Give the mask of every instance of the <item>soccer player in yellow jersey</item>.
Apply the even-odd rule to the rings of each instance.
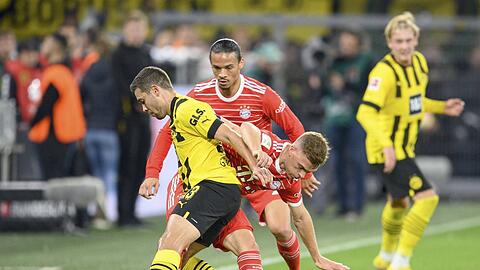
[[[409,261],[413,250],[423,234],[435,210],[439,200],[438,196],[415,163],[415,147],[420,123],[426,111],[427,112],[457,116],[463,112],[464,102],[460,99],[453,98],[446,101],[433,100],[426,97],[426,89],[428,82],[428,66],[424,56],[415,49],[418,44],[419,30],[411,13],[406,12],[393,18],[387,25],[385,29],[386,42],[391,52],[378,62],[369,75],[369,82],[357,114],[357,118],[367,133],[366,146],[368,162],[381,172],[388,195],[387,202],[382,214],[382,226],[383,230],[381,248],[373,263],[377,269],[400,270],[407,270],[411,269]],[[413,201],[412,207],[407,211],[410,197]]]
[[[168,115],[171,121],[170,125],[173,142],[179,162],[179,174],[181,174],[186,192],[175,208],[159,241],[158,250],[154,258],[150,269],[165,270],[179,269],[181,253],[195,241],[205,246],[209,246],[220,231],[236,214],[240,206],[240,194],[239,187],[240,183],[237,179],[235,171],[225,154],[221,142],[231,145],[247,162],[252,169],[254,177],[265,183],[271,180],[272,176],[268,169],[258,167],[254,158],[239,135],[217,118],[212,108],[206,103],[176,93],[167,74],[161,69],[154,67],[146,67],[140,71],[131,84],[130,89],[134,94],[144,111],[161,120]]]

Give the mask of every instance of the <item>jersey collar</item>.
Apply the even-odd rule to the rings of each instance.
[[[242,93],[244,88],[244,82],[245,80],[243,75],[241,73],[240,76],[240,83],[238,91],[233,96],[228,98],[222,95],[222,94],[218,86],[218,80],[215,85],[215,90],[217,95],[222,101],[227,102],[232,102],[236,100]]]

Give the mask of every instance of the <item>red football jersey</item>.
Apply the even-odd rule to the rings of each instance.
[[[294,207],[301,205],[302,203],[301,184],[300,179],[291,179],[282,170],[279,165],[279,156],[288,141],[282,140],[277,136],[271,132],[266,130],[261,130],[261,142],[262,150],[270,156],[273,160],[272,164],[269,168],[270,172],[273,174],[274,178],[267,186],[262,185],[261,181],[253,179],[251,171],[244,159],[230,147],[225,147],[225,150],[229,158],[232,165],[237,171],[237,177],[243,185],[241,190],[243,194],[253,193],[259,190],[277,190],[283,201]]]
[[[215,111],[217,115],[224,117],[229,120],[238,125],[244,122],[250,122],[259,128],[271,131],[272,127],[272,120],[276,122],[285,132],[291,141],[293,141],[305,132],[302,124],[278,94],[268,86],[258,81],[246,76],[240,75],[240,85],[239,89],[235,95],[228,98],[223,96],[217,85],[216,78],[197,84],[187,95],[201,101],[209,103]],[[147,162],[146,171],[146,178],[150,177],[157,178],[162,167],[163,161],[168,153],[171,143],[169,123],[166,123],[155,140],[155,143]]]

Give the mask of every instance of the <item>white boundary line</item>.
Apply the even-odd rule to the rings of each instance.
[[[476,217],[467,219],[435,225],[432,225],[427,228],[425,235],[434,235],[480,226],[480,217]],[[342,251],[346,251],[368,246],[379,243],[381,239],[380,237],[368,237],[366,238],[361,238],[356,240],[350,241],[336,245],[327,246],[327,247],[320,248],[322,254],[326,254],[338,252]],[[279,256],[276,256],[262,259],[262,265],[266,266],[278,263],[283,261],[283,258]],[[218,270],[234,270],[238,268],[237,264],[216,268]],[[301,252],[301,258],[308,257],[311,255],[307,252]]]

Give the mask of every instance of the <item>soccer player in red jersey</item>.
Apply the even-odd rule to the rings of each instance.
[[[268,86],[251,78],[240,74],[244,64],[240,49],[237,43],[230,39],[220,39],[211,46],[210,53],[210,60],[214,77],[210,80],[197,84],[187,95],[194,98],[209,103],[218,115],[238,124],[248,121],[261,129],[272,130],[272,120],[276,122],[285,132],[292,141],[298,138],[304,131],[302,124],[282,99]],[[259,191],[246,196],[259,216],[261,222],[265,222],[277,241],[277,246],[280,253],[291,269],[300,269],[300,261],[298,240],[294,232],[291,228],[289,209],[287,204],[283,202],[278,194],[270,191]],[[146,169],[146,178],[140,187],[139,194],[144,194],[148,197],[157,193],[159,184],[158,176],[171,144],[170,130],[167,123],[157,137],[152,151],[148,159]],[[304,191],[310,194],[319,184],[312,174],[308,174]]]
[[[312,132],[307,132],[300,136],[293,144],[286,140],[282,140],[269,131],[259,129],[250,123],[243,123],[240,128],[228,121],[224,120],[231,129],[240,132],[243,140],[257,160],[257,166],[266,166],[274,176],[274,180],[266,184],[254,179],[246,162],[230,147],[224,147],[233,167],[241,168],[242,174],[237,174],[238,179],[242,182],[242,195],[253,194],[260,191],[267,190],[278,193],[281,198],[290,208],[293,221],[315,264],[319,269],[336,270],[345,270],[350,268],[340,263],[332,261],[322,256],[318,249],[313,223],[310,215],[304,205],[301,192],[301,179],[308,173],[312,173],[325,163],[328,157],[329,148],[326,140],[320,133]],[[229,250],[238,255],[238,248],[247,245],[250,239],[246,238],[244,230],[253,231],[245,215],[238,215],[228,223],[213,242],[214,246],[225,251]],[[181,182],[177,176],[168,186],[167,217],[171,214],[171,210],[177,203],[178,199],[183,193]],[[190,250],[189,256],[203,248],[197,246],[194,251]],[[300,254],[289,254],[293,256]]]

